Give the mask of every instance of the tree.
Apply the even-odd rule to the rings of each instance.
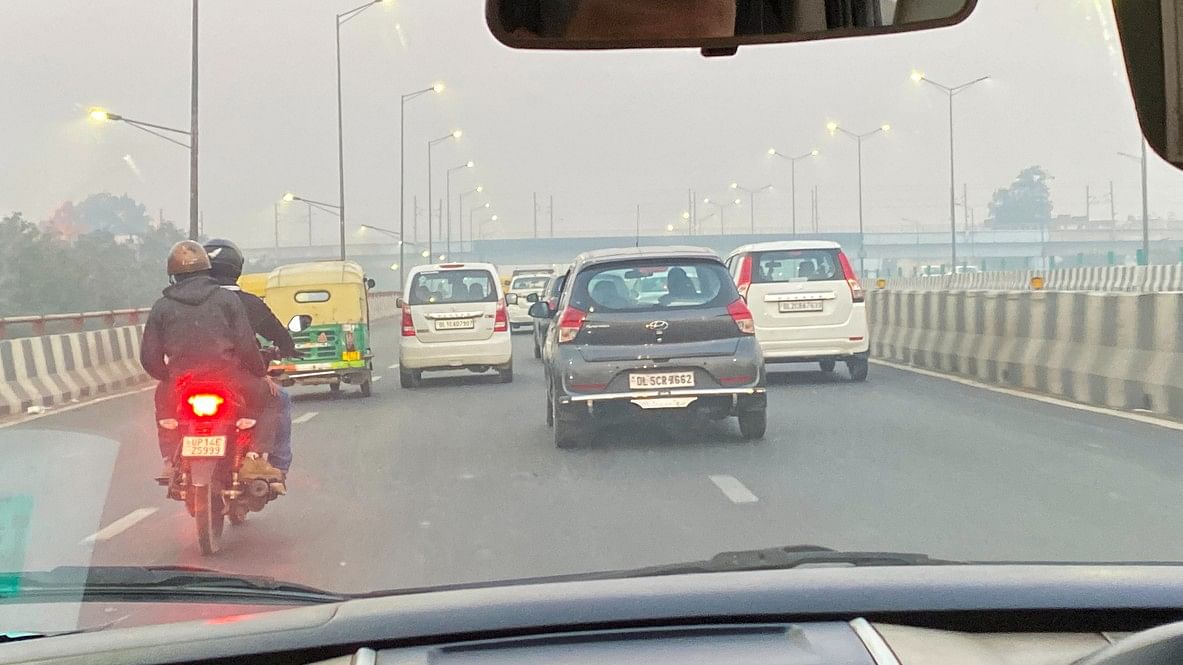
[[[1051,221],[1052,204],[1048,184],[1053,177],[1038,165],[1024,168],[1008,187],[995,190],[989,206],[990,219],[986,223],[992,227],[1008,229],[1043,227]]]
[[[149,227],[149,218],[145,207],[126,195],[116,197],[108,192],[89,196],[75,206],[75,216],[83,231],[106,231],[114,235],[143,235]]]

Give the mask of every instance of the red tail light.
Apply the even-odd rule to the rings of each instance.
[[[587,317],[587,313],[574,307],[568,306],[563,312],[559,320],[558,339],[558,343],[567,343],[571,342],[576,338],[584,323]]]
[[[494,332],[504,332],[508,331],[508,320],[507,309],[503,299],[502,301],[498,301],[495,317]]]
[[[865,295],[860,283],[845,253],[840,250],[838,253],[839,262],[844,274],[844,278],[847,282],[850,289],[853,302],[857,303],[864,302]]]
[[[744,255],[741,260],[737,282],[737,288],[741,297],[746,301],[752,280],[752,259],[751,255]]]
[[[755,328],[752,314],[746,303],[743,299],[738,299],[727,305],[727,310],[730,315],[742,334],[747,335],[751,335],[755,334]]]
[[[224,402],[224,398],[215,394],[196,394],[189,396],[187,401],[191,408],[193,414],[198,417],[208,417],[216,415]]]
[[[402,310],[402,336],[407,337],[411,337],[416,336],[415,328],[411,311],[410,306],[404,306]]]

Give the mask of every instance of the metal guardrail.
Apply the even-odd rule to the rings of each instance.
[[[127,325],[137,325],[146,321],[150,308],[136,308],[88,312],[0,317],[0,339],[40,336],[50,334],[104,329]],[[374,292],[370,294],[371,306],[377,305],[374,314],[379,317],[390,316],[394,308],[393,304],[400,292]]]

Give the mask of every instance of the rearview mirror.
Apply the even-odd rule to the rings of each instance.
[[[301,332],[309,328],[312,323],[312,315],[302,314],[292,317],[287,326],[289,331],[294,332]]]
[[[518,304],[519,298],[518,294],[513,293],[505,294],[505,300],[507,305],[514,305]]]
[[[407,306],[406,300],[402,296],[398,296],[395,301],[396,307],[401,309]]]
[[[540,301],[540,296],[536,293],[529,293],[525,298],[527,302],[531,303],[535,303]]]
[[[978,0],[685,0],[658,2],[651,0],[486,0],[486,21],[495,38],[510,47],[544,49],[622,49],[688,47],[702,48],[707,55],[732,54],[738,45],[798,41],[904,32],[946,26],[963,21],[972,11]]]
[[[547,303],[543,302],[534,302],[528,310],[528,313],[532,318],[547,319],[551,317],[552,313]]]

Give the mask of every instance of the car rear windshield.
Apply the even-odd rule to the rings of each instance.
[[[512,283],[511,290],[539,290],[543,289],[550,278],[550,275],[534,275],[515,278]]]
[[[571,301],[575,307],[587,311],[641,312],[724,306],[738,298],[738,294],[724,266],[718,261],[698,259],[651,259],[593,266],[578,274]]]
[[[751,283],[799,282],[808,281],[829,281],[842,279],[842,271],[838,257],[839,249],[804,249],[800,250],[781,250],[753,253]]]
[[[486,302],[496,302],[497,294],[494,275],[485,269],[452,270],[421,271],[414,278],[408,301],[410,305]]]

